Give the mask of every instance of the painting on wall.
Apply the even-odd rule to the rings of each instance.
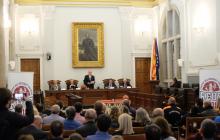
[[[90,68],[99,67],[104,67],[104,46],[103,23],[95,22],[74,22],[72,25],[73,42],[72,43],[72,66],[75,68],[87,68],[92,67]]]

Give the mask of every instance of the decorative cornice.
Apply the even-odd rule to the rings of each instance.
[[[67,6],[90,6],[88,7],[105,6],[107,7],[112,6],[127,6],[144,7],[152,7],[157,6],[160,0],[15,0],[15,3],[21,5],[50,5]]]

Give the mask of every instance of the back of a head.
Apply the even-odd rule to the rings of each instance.
[[[160,140],[161,138],[161,131],[159,126],[155,124],[150,124],[152,125],[147,125],[145,128],[146,140]]]
[[[38,115],[35,115],[34,118],[33,124],[39,129],[43,128],[42,127],[42,117]]]
[[[37,110],[41,113],[43,112],[43,105],[39,103],[37,103],[36,106]]]
[[[85,115],[85,119],[88,121],[94,121],[97,117],[96,111],[93,109],[87,109]]]
[[[168,104],[171,105],[176,104],[176,99],[174,97],[170,97],[168,100]]]
[[[206,119],[202,121],[200,129],[202,133],[203,137],[207,139],[214,138],[216,131],[216,125],[213,120],[209,119]]]
[[[103,103],[99,101],[97,101],[94,106],[94,110],[95,109],[97,113],[99,113],[103,111]]]
[[[210,100],[205,100],[203,104],[204,104],[204,108],[208,108],[212,107],[211,102]]]
[[[132,118],[129,114],[125,113],[123,114],[121,114],[118,119],[119,125],[119,130],[124,131],[121,133],[126,134],[133,134],[134,133],[132,125]]]
[[[152,115],[154,118],[159,116],[163,117],[164,116],[164,112],[162,108],[155,108],[152,113]]]
[[[123,100],[126,100],[124,99],[129,100],[129,96],[127,95],[123,95]]]
[[[83,107],[82,104],[83,103],[78,102],[77,101],[74,105],[75,108],[77,113],[80,113],[81,112]]]
[[[161,135],[165,138],[171,135],[171,130],[168,122],[165,118],[161,117],[157,117],[157,119],[156,117],[154,123],[160,127],[161,131]]]
[[[22,112],[23,107],[22,104],[17,104],[15,107],[15,112],[19,113],[23,113]]]
[[[7,103],[9,102],[10,99],[11,101],[12,96],[10,95],[12,95],[10,90],[6,88],[0,88],[0,108],[5,108]]]
[[[59,100],[55,103],[58,105],[59,105],[60,109],[62,109],[64,105],[63,101]]]
[[[56,137],[60,137],[62,135],[64,126],[62,125],[64,124],[59,121],[53,121],[50,126],[50,129],[52,136]]]
[[[136,117],[135,118],[137,122],[150,121],[150,118],[148,112],[143,108],[141,107],[137,109],[136,112]]]
[[[103,132],[107,132],[110,127],[111,123],[111,120],[109,116],[105,114],[102,114],[98,116],[97,121],[97,126],[99,130]]]
[[[124,99],[123,101],[123,105],[127,106],[128,108],[130,105],[130,101],[128,99]]]
[[[51,112],[54,114],[59,114],[60,110],[60,106],[56,104],[51,107]]]
[[[129,113],[129,108],[127,106],[123,105],[122,108],[122,113]]]
[[[69,140],[84,140],[82,136],[81,135],[77,133],[74,133],[70,135]]]
[[[73,120],[75,116],[76,112],[75,108],[72,106],[68,106],[66,109],[66,115],[67,119],[69,119]]]

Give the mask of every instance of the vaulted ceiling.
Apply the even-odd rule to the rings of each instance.
[[[152,7],[158,4],[160,0],[15,0],[16,5],[17,4],[24,5],[55,5],[72,6],[129,6],[146,7]]]

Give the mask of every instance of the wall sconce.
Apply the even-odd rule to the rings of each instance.
[[[136,19],[134,25],[135,23],[134,27],[135,25],[135,31],[137,35],[139,35],[143,36],[145,32],[150,32],[152,29],[152,20],[148,18],[150,17],[145,16],[141,16]]]
[[[20,19],[20,30],[23,35],[31,36],[32,35],[38,35],[39,31],[39,19],[32,14],[28,14],[24,15],[24,17]]]
[[[210,19],[210,15],[209,11],[210,12],[206,3],[205,2],[205,1],[199,5],[198,6],[195,10],[195,12],[193,20],[193,30],[197,33],[204,33],[206,32],[209,25]]]
[[[183,59],[177,59],[177,63],[179,67],[183,67],[184,61]]]
[[[46,53],[46,56],[48,61],[51,60],[51,53],[47,52],[49,53]]]
[[[10,70],[13,70],[11,71],[15,70],[16,63],[14,62],[16,61],[9,61],[9,66]]]

